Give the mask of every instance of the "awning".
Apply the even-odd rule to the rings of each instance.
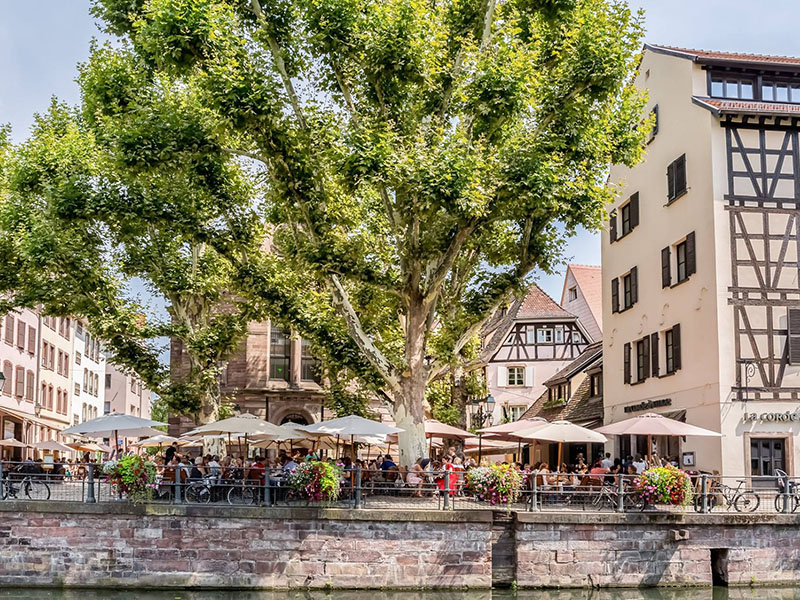
[[[63,427],[63,425],[60,429],[58,425],[40,418],[33,415],[12,409],[0,407],[0,415],[5,414],[14,418],[19,419],[60,431]]]

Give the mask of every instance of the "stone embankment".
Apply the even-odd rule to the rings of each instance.
[[[660,585],[710,585],[715,579],[735,585],[795,583],[800,573],[800,518],[779,515],[609,514],[514,513],[510,516],[489,511],[389,511],[321,509],[270,509],[191,506],[132,506],[121,504],[11,503],[0,503],[0,586],[266,588],[335,588],[484,587],[515,582],[522,587],[643,586]]]

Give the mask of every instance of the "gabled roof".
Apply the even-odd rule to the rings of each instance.
[[[754,66],[761,65],[800,67],[800,58],[776,55],[752,54],[746,53],[684,48],[664,45],[646,44],[645,48],[655,52],[681,57],[702,63],[720,62],[741,63],[748,63]]]
[[[576,318],[573,314],[568,312],[560,306],[536,284],[532,284],[529,289],[527,294],[521,302],[515,302],[511,310],[515,310],[515,317],[517,320],[542,318],[543,319],[565,319],[572,320]]]
[[[543,384],[549,386],[555,383],[568,380],[576,374],[586,369],[598,359],[602,358],[602,340],[588,345],[581,354],[577,358],[557,372]]]
[[[590,398],[590,378],[587,376],[564,405],[547,406],[548,394],[546,390],[519,419],[542,417],[549,421],[560,420],[566,420],[581,426],[597,426],[602,424],[604,411],[602,397]]]
[[[567,268],[568,272],[572,272],[574,278],[599,328],[602,330],[602,266],[571,264]],[[562,292],[562,304],[566,295],[566,283],[568,278],[565,276],[565,281],[564,288]]]

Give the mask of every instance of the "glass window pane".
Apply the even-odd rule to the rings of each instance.
[[[738,82],[736,81],[726,80],[724,83],[724,96],[728,98],[738,98]]]
[[[740,97],[743,99],[753,99],[753,83],[749,81],[741,81],[741,90]]]
[[[773,84],[769,83],[764,83],[762,87],[762,99],[768,101],[774,101],[774,89]]]
[[[800,85],[792,85],[791,88],[791,92],[790,101],[794,103],[800,103]]]
[[[723,82],[720,80],[712,80],[711,91],[711,95],[717,97],[723,97]]]
[[[788,102],[788,86],[785,84],[778,84],[776,90],[776,101],[783,102]]]

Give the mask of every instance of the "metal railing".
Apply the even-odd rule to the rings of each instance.
[[[646,489],[639,475],[586,474],[538,472],[522,473],[522,487],[513,502],[493,504],[469,489],[466,471],[439,471],[407,472],[403,468],[384,471],[355,468],[343,471],[337,500],[311,500],[288,485],[286,474],[279,468],[260,470],[243,467],[212,469],[201,477],[191,478],[190,466],[175,467],[159,467],[157,478],[144,502],[169,504],[225,504],[235,506],[290,507],[316,506],[345,508],[442,510],[505,509],[520,511],[645,512],[652,511],[696,512],[700,514],[735,513],[793,513],[800,510],[800,487],[797,480],[778,470],[773,476],[751,477],[724,477],[703,473],[690,476],[689,486],[667,502],[659,502],[659,491]],[[0,467],[0,501],[46,500],[82,503],[128,502],[129,498],[110,484],[99,463],[50,465],[27,462],[1,462]]]

